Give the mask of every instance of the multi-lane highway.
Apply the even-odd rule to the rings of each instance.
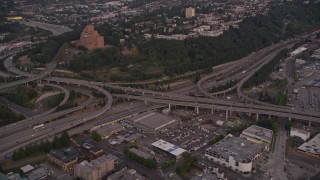
[[[36,75],[26,74],[18,70],[15,70],[15,66],[10,66],[10,59],[8,59],[8,68],[12,72],[28,77],[25,79],[11,83],[0,85],[0,89],[3,89],[33,81],[40,80],[50,83],[57,83],[61,85],[65,84],[81,86],[99,91],[104,95],[107,102],[104,107],[95,110],[91,112],[83,113],[78,114],[55,121],[51,121],[82,108],[85,103],[77,107],[70,109],[30,118],[14,124],[3,127],[0,132],[0,158],[16,149],[29,143],[38,141],[48,137],[52,137],[53,135],[72,128],[93,119],[95,119],[107,111],[111,107],[113,100],[113,96],[106,90],[112,90],[119,94],[113,94],[116,98],[134,99],[149,102],[153,102],[168,105],[177,105],[195,107],[196,110],[203,109],[212,109],[227,110],[227,115],[231,112],[241,112],[261,114],[299,119],[309,121],[320,122],[320,113],[312,111],[302,111],[298,112],[293,109],[284,107],[280,108],[267,105],[257,105],[240,103],[218,99],[197,98],[175,93],[166,93],[147,90],[124,87],[106,83],[56,77],[46,77],[52,73],[56,65],[55,60],[48,64],[46,71]],[[293,42],[288,41],[277,44],[251,56],[256,58],[258,62],[252,65],[238,68],[236,66],[228,68],[224,71],[201,80],[198,86],[201,91],[202,87],[202,83],[208,80],[210,84],[206,88],[217,82],[210,82],[210,78],[221,76],[218,78],[224,77],[226,82],[230,76],[239,76],[238,71],[243,70],[240,68],[245,68],[249,71],[239,75],[245,79],[261,68],[259,59],[264,62],[261,58],[272,53],[276,53],[276,49],[282,46]],[[45,123],[44,128],[37,131],[29,127],[41,123]],[[89,104],[92,99],[92,95],[87,102]],[[85,128],[78,128],[78,132]]]
[[[43,78],[51,74],[54,70],[56,66],[56,62],[55,61],[49,62],[51,63],[46,64],[46,71],[39,74],[35,75],[34,76],[19,80],[14,82],[3,84],[0,85],[0,90],[3,90],[7,88],[11,88],[11,87],[23,84],[30,82],[35,81],[39,79]],[[25,74],[21,74],[19,75],[25,76]],[[15,66],[11,66],[11,68],[13,67]],[[18,72],[17,70],[16,72]]]
[[[19,22],[21,23],[28,26],[32,27],[36,27],[52,32],[54,36],[63,34],[63,33],[71,31],[71,30],[73,30],[68,27],[59,25],[50,24],[41,22],[32,21],[30,20],[28,21],[23,21]]]
[[[17,74],[21,76],[24,76],[29,78],[33,76],[35,76],[35,74],[29,73],[25,71],[20,70],[16,68],[13,62],[13,56],[9,56],[11,57],[7,57],[4,62],[4,66],[8,72],[15,74]]]
[[[25,120],[18,124],[14,124],[7,129],[9,127],[5,127],[5,129],[1,129],[0,141],[1,146],[0,149],[0,157],[6,156],[6,154],[10,153],[18,148],[28,144],[34,142],[47,138],[81,124],[96,118],[110,109],[111,105],[112,105],[113,99],[110,93],[103,89],[99,87],[93,86],[89,86],[97,90],[98,90],[106,96],[107,101],[103,107],[97,110],[90,112],[78,114],[70,117],[65,118],[55,121],[49,121],[57,117],[62,116],[66,114],[66,112],[59,112],[45,116],[40,116],[37,120],[36,118],[37,123],[45,124],[43,129],[37,131],[30,127],[34,127],[29,123],[34,123],[34,119]],[[24,129],[16,131],[19,127]],[[29,124],[29,129],[25,127]]]

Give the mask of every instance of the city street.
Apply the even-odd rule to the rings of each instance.
[[[268,173],[277,180],[288,180],[287,175],[284,170],[285,168],[285,162],[286,160],[285,155],[286,147],[287,133],[285,127],[285,123],[286,125],[287,118],[279,118],[280,124],[278,131],[276,134],[274,147],[274,151],[269,155],[269,161],[266,165],[266,166],[262,168],[263,170],[264,171]]]

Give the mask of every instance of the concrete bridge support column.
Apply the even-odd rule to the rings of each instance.
[[[171,104],[169,104],[169,107],[168,107],[171,112]]]
[[[212,115],[214,110],[214,109],[212,107],[211,112]]]
[[[228,120],[228,115],[229,111],[227,109],[226,111],[226,120]]]
[[[260,120],[259,119],[259,115],[260,114],[256,113],[256,121]]]
[[[142,96],[144,96],[144,92],[142,92]]]
[[[195,107],[196,113],[197,114],[199,114],[199,107]]]
[[[311,127],[311,122],[310,120],[308,126]]]

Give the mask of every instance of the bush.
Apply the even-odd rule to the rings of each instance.
[[[137,162],[138,162],[144,166],[149,168],[152,169],[156,169],[157,167],[157,162],[153,159],[146,159],[137,155],[136,154],[131,152],[127,146],[124,150],[124,154],[129,158]]]
[[[20,148],[16,151],[13,152],[12,159],[13,160],[15,161],[24,159],[30,157],[35,156],[41,154],[50,152],[51,149],[58,149],[60,148],[69,146],[71,142],[70,138],[67,132],[64,132],[60,137],[56,136],[55,136],[53,141],[51,142],[47,141],[43,141],[39,144],[30,144],[24,148]]]
[[[168,169],[174,166],[176,162],[175,160],[171,160],[171,161],[164,162],[161,167],[161,169]]]
[[[186,172],[189,172],[196,166],[197,158],[188,152],[184,152],[182,155],[183,159],[183,161],[182,165],[177,167],[176,170],[177,173],[181,175]]]
[[[210,142],[207,144],[212,145],[219,141],[223,139],[225,137],[222,135],[218,135],[220,136],[215,137],[208,141]]]
[[[95,131],[91,132],[91,138],[96,141],[98,142],[102,141],[102,137]]]

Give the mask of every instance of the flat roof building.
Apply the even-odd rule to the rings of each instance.
[[[155,132],[167,127],[168,126],[173,124],[177,122],[177,120],[173,118],[156,112],[152,112],[148,111],[135,116],[128,120],[126,122],[144,130],[152,132]]]
[[[311,156],[313,156],[319,158],[320,158],[320,132],[319,134],[315,136],[315,137],[311,139],[307,142],[304,143],[300,146],[298,148],[299,151]]]
[[[136,170],[132,169],[123,168],[123,169],[113,174],[106,179],[109,180],[145,180],[146,178],[138,173],[137,174]]]
[[[273,132],[272,130],[261,127],[259,126],[253,125],[243,131],[240,136],[241,137],[245,138],[250,141],[261,144],[261,143],[265,144],[265,149],[268,150],[270,149],[270,144],[271,146],[273,136]]]
[[[52,174],[49,172],[50,171],[42,167],[41,167],[39,168],[38,168],[34,170],[32,170],[29,174],[28,172],[27,178],[28,176],[28,180],[37,180],[44,179]]]
[[[117,163],[118,159],[116,156],[110,154],[108,155],[104,155],[90,162],[86,161],[84,161],[80,163],[75,165],[74,172],[75,175],[83,179],[88,180],[99,180],[109,172],[112,171]]]
[[[179,147],[175,145],[165,141],[161,139],[157,141],[153,143],[152,142],[152,146],[165,152],[173,157],[177,159],[180,159],[183,153],[187,151],[186,150]]]
[[[68,149],[60,150],[51,150],[47,156],[48,156],[48,159],[60,167],[64,172],[72,170],[74,168],[74,164],[77,163],[78,159],[78,151],[73,148],[66,148]]]
[[[1,172],[0,173],[0,179],[3,180],[26,180],[25,178],[21,178],[20,174],[11,172],[6,175]]]
[[[138,149],[134,148],[130,148],[129,151],[137,155],[146,159],[150,159],[152,156],[151,155],[144,152]]]
[[[310,137],[310,132],[307,131],[307,130],[295,128],[293,127],[291,127],[290,130],[290,136],[293,137],[298,137],[302,139],[303,141],[307,141]]]
[[[133,143],[138,142],[136,141],[144,136],[140,133],[134,133],[136,134],[130,134],[129,136],[125,136],[124,135],[123,140],[128,143]]]
[[[124,128],[121,124],[117,123],[111,123],[113,124],[109,124],[104,126],[100,128],[95,130],[103,139],[105,139],[112,135],[113,134],[120,132],[124,130]]]
[[[234,137],[230,135],[211,146],[205,150],[205,157],[208,159],[225,166],[230,167],[234,170],[239,171],[243,173],[248,173],[252,171],[252,165],[254,160],[259,156],[260,156],[264,149],[264,145],[258,144],[241,137]]]
[[[27,173],[35,169],[34,167],[29,164],[28,164],[24,166],[19,169],[22,170],[23,173]]]

